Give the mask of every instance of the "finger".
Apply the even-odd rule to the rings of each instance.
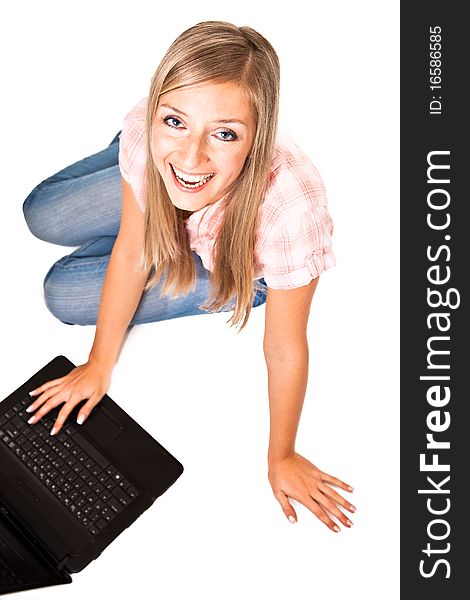
[[[26,408],[26,412],[33,412],[39,408],[45,402],[59,392],[63,387],[59,384],[59,385],[52,387],[45,391],[31,404]]]
[[[321,472],[322,480],[337,486],[345,490],[346,491],[352,492],[353,491],[353,487],[340,480],[339,479],[328,474],[323,472]]]
[[[309,496],[309,497],[301,502],[318,517],[317,518],[321,521],[331,530],[335,532],[339,532],[341,530],[338,526],[331,518],[319,505],[316,500]]]
[[[62,392],[63,393],[58,393],[53,395],[49,398],[46,401],[28,421],[28,423],[32,424],[37,422],[51,410],[63,402],[67,401],[69,397],[68,393]]]
[[[312,498],[317,501],[323,508],[327,510],[333,515],[342,523],[348,528],[352,526],[352,522],[344,514],[328,497],[321,493]]]
[[[355,513],[356,508],[333,489],[326,484],[321,481],[318,485],[318,489],[325,495],[333,499],[335,502],[351,512]]]
[[[64,405],[59,412],[50,433],[52,435],[57,435],[60,431],[72,411],[83,399],[79,396],[74,397],[70,396],[68,400],[64,404]]]
[[[36,410],[42,406],[48,401],[55,396],[61,393],[64,388],[60,385],[50,388],[42,393],[33,404],[28,407],[27,411],[30,412]],[[35,418],[38,413],[34,415]]]
[[[29,393],[30,396],[35,396],[47,390],[51,387],[55,386],[63,382],[66,377],[65,375],[64,377],[51,380],[45,383],[31,391]]]
[[[274,495],[280,504],[283,511],[285,515],[292,524],[296,523],[297,519],[296,513],[294,509],[290,503],[287,496],[283,492],[279,492]]]
[[[94,392],[80,410],[77,419],[77,423],[83,424],[99,401],[103,398],[103,394],[99,394]]]

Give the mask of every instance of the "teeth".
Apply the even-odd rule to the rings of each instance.
[[[193,188],[191,189],[197,188],[203,186],[206,182],[206,181],[193,184],[186,183],[182,180],[178,178],[177,178],[180,184],[187,188]]]
[[[199,187],[203,185],[213,177],[214,173],[210,173],[205,175],[191,175],[180,171],[171,165],[176,176],[180,183],[181,183],[186,187]]]

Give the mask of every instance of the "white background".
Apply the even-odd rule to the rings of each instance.
[[[106,147],[122,125],[123,116],[148,92],[151,77],[166,48],[181,31],[201,20],[225,20],[254,27],[269,39],[279,53],[282,70],[281,125],[310,156],[324,178],[335,228],[334,245],[338,265],[322,276],[313,301],[309,324],[310,376],[297,442],[297,450],[323,469],[356,487],[350,498],[357,507],[353,529],[334,534],[297,502],[298,524],[290,525],[273,495],[267,477],[268,408],[267,377],[262,350],[264,306],[253,311],[248,325],[240,335],[226,325],[228,314],[188,317],[134,328],[116,365],[109,394],[185,465],[184,475],[84,571],[73,576],[73,584],[17,594],[16,598],[82,598],[99,590],[114,598],[144,598],[226,600],[245,598],[353,598],[390,600],[399,597],[398,278],[399,245],[398,224],[398,2],[347,1],[229,2],[212,1],[54,2],[12,2],[2,16],[1,165],[2,169],[0,250],[2,273],[1,315],[2,319],[0,397],[6,396],[57,354],[64,354],[77,364],[87,359],[95,328],[63,325],[48,312],[42,299],[42,281],[51,263],[72,250],[43,242],[31,236],[22,218],[22,202],[35,185],[67,165]]]

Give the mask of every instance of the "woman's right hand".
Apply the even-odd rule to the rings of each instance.
[[[86,400],[85,404],[81,407],[77,421],[81,425],[93,409],[103,397],[109,388],[111,376],[111,372],[98,363],[89,362],[74,368],[65,376],[54,380],[50,380],[34,390],[30,391],[30,395],[36,398],[26,410],[30,412],[37,411],[28,422],[34,424],[51,410],[59,405],[63,404],[51,431],[51,435],[58,434],[70,413],[81,401]]]

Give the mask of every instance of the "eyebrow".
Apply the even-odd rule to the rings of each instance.
[[[243,125],[247,128],[247,124],[243,121],[237,118],[231,118],[227,119],[220,119],[213,121],[216,123],[237,123]],[[186,113],[179,109],[168,104],[161,104],[160,107],[162,107],[170,109],[171,111],[176,112],[188,118],[190,117],[186,114]]]

